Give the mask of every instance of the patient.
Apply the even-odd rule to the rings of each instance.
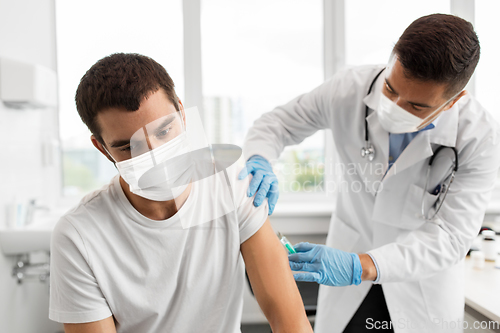
[[[237,173],[229,170],[225,174],[230,180],[234,211],[207,218],[206,213],[212,209],[216,191],[203,180],[191,181],[179,182],[190,168],[186,159],[176,172],[167,171],[164,179],[156,174],[145,182],[143,177],[149,173],[148,162],[156,165],[166,158],[186,155],[186,130],[189,126],[182,103],[176,95],[173,81],[162,66],[150,58],[136,54],[113,54],[95,63],[82,78],[76,93],[76,105],[81,118],[92,133],[91,140],[95,147],[117,167],[119,174],[104,187],[88,195],[59,221],[52,235],[51,260],[50,319],[64,323],[65,332],[121,332],[125,333],[170,332],[240,332],[241,317],[245,284],[245,265],[256,298],[274,332],[312,332],[284,250],[271,227],[267,216],[268,206],[255,207],[245,193],[247,186],[236,178]]]

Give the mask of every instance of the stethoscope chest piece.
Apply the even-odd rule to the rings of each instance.
[[[369,146],[361,148],[361,156],[364,157],[362,158],[367,157],[370,162],[374,160],[375,156],[375,151],[373,146],[371,145],[369,145]]]

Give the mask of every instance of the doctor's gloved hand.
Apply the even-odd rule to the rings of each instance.
[[[297,253],[288,255],[291,270],[304,272],[294,274],[295,281],[305,281],[332,286],[346,286],[354,284],[358,286],[361,282],[362,267],[359,256],[354,253],[349,253],[323,245],[306,243],[299,243],[294,246]]]
[[[273,172],[271,164],[266,159],[259,155],[254,155],[249,158],[246,164],[246,167],[242,169],[238,177],[240,180],[246,177],[250,174],[254,175],[248,187],[247,196],[252,197],[257,192],[254,201],[254,205],[257,207],[261,205],[266,197],[268,198],[269,211],[268,215],[272,214],[279,196],[278,185],[278,180],[276,176]]]

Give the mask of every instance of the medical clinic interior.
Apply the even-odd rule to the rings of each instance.
[[[163,333],[372,332],[421,333],[500,332],[500,148],[499,67],[500,2],[496,0],[47,0],[0,0],[0,325],[0,333]]]

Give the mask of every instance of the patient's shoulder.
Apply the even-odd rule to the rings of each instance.
[[[84,196],[79,203],[63,215],[59,222],[61,224],[70,223],[73,227],[77,229],[81,226],[85,226],[87,229],[94,222],[106,220],[106,216],[110,216],[113,215],[113,210],[116,210],[116,201],[113,186],[114,178],[110,183]]]

